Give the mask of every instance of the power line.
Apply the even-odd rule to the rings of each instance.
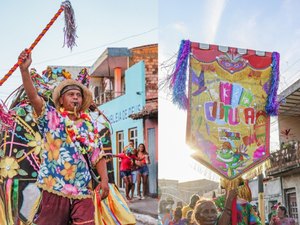
[[[106,43],[102,45],[85,50],[76,53],[70,54],[72,55],[67,55],[59,57],[46,59],[35,63],[33,64],[38,65],[45,63],[58,60],[67,58],[93,51],[94,50],[114,44],[136,37],[138,37],[156,30],[159,28],[155,27],[141,33],[136,34],[128,36],[112,42]],[[89,60],[85,60],[84,62],[86,62],[94,59],[96,57],[94,57]],[[10,69],[8,69],[1,69],[0,71],[6,71]],[[83,63],[82,61],[81,63]],[[79,64],[78,62],[77,64]]]
[[[57,60],[66,58],[75,56],[76,55],[84,54],[84,53],[99,49],[100,48],[104,47],[121,42],[125,40],[126,40],[146,34],[158,29],[159,28],[151,28],[151,29],[141,33],[136,34],[126,37],[120,39],[115,41],[104,44],[101,45],[96,47],[79,52],[75,53],[71,55],[68,55],[54,58],[48,59],[35,63],[37,65],[47,62]]]

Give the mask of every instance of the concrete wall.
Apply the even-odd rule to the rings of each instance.
[[[151,128],[155,129],[156,133],[156,138],[155,143],[156,151],[158,148],[158,122],[157,118],[153,119],[145,119],[144,129],[145,133],[144,131],[144,139],[146,147],[148,144],[147,130]],[[158,162],[158,154],[156,154],[155,159],[156,162]]]
[[[148,165],[149,171],[149,192],[155,196],[157,195],[157,191],[158,185],[157,181],[158,177],[158,123],[157,118],[153,119],[145,119],[144,124],[144,135],[145,145],[148,151],[150,158],[150,162],[152,162]]]
[[[287,190],[292,188],[296,188],[295,189],[297,200],[297,205],[298,217],[298,221],[300,221],[300,213],[299,215],[300,209],[300,178],[300,174],[294,174],[292,175],[283,177],[282,180],[282,185],[284,193],[286,193]],[[289,204],[285,201],[282,202],[286,205]]]
[[[258,198],[258,180],[256,179],[254,180],[250,180],[249,182],[249,186],[251,190],[252,198],[252,200],[256,202]]]
[[[281,185],[280,178],[273,178],[273,179],[266,181],[264,181],[264,204],[265,218],[267,218],[268,214],[271,210],[271,206],[275,203],[279,202],[283,202],[283,200],[281,192]],[[250,203],[254,204],[258,203],[258,179],[253,180],[249,181],[249,186],[251,190],[252,196],[252,202]]]
[[[130,66],[142,60],[145,62],[146,68],[145,66],[146,72],[146,97],[147,101],[149,99],[158,98],[158,47],[157,43],[152,45],[142,46],[130,49],[131,52],[131,56],[129,62],[129,66]]]
[[[279,115],[278,119],[279,123],[279,127],[280,143],[284,142],[293,141],[300,141],[300,117],[282,116]]]

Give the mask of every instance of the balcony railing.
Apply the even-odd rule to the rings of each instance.
[[[94,100],[97,105],[101,105],[114,99],[125,94],[125,92],[121,92],[109,91],[111,92],[106,92],[100,93],[100,95],[94,99]]]
[[[270,158],[271,165],[270,169],[266,170],[269,175],[274,175],[289,171],[295,168],[296,168],[300,167],[300,142],[296,141],[291,142],[282,144],[281,149],[275,152],[271,153]]]

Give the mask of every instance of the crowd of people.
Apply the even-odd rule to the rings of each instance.
[[[215,198],[209,199],[201,197],[196,194],[191,196],[189,204],[184,206],[180,200],[176,206],[173,210],[174,201],[169,198],[160,200],[159,207],[159,225],[229,225],[233,224],[242,225],[258,225],[262,224],[259,212],[257,209],[257,205],[250,204],[252,198],[251,193],[246,181],[242,179],[238,179],[236,184],[232,186],[229,189],[226,183],[221,181],[221,186],[226,189],[226,194]],[[272,210],[268,216],[268,225],[294,225],[296,221],[288,216],[286,207],[280,204],[273,205]]]
[[[134,141],[130,140],[128,145],[124,147],[123,152],[113,156],[118,158],[121,160],[120,165],[120,175],[123,180],[125,187],[125,192],[127,201],[130,201],[134,199],[135,195],[134,196],[135,190],[135,186],[137,186],[137,198],[140,200],[144,199],[147,195],[148,191],[148,177],[149,173],[148,164],[150,164],[149,154],[146,150],[144,143],[139,144],[137,149],[134,148]],[[142,186],[142,191],[140,190]]]

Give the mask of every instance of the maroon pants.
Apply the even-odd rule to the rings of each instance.
[[[85,199],[71,199],[53,194],[43,190],[42,194],[42,198],[37,216],[34,223],[38,225],[77,225],[81,224],[88,225],[95,225],[94,218],[94,206],[93,202],[91,198]]]

